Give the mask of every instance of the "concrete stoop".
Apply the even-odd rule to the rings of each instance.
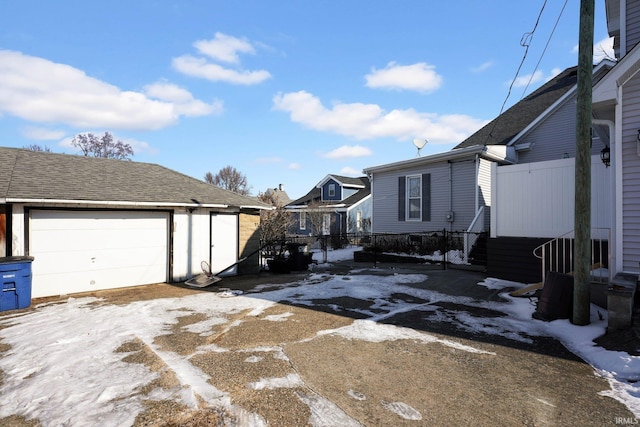
[[[633,323],[634,311],[634,303],[637,284],[639,280],[638,275],[626,273],[619,273],[610,281],[607,291],[608,331],[614,331],[631,327]]]

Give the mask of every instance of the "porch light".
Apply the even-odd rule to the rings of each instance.
[[[603,163],[606,167],[610,167],[610,148],[607,144],[601,151],[600,156]],[[639,137],[640,139],[640,134]]]

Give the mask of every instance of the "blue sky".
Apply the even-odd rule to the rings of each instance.
[[[363,168],[416,157],[413,138],[428,139],[422,156],[449,150],[498,114],[506,98],[508,107],[565,68],[577,65],[579,0],[462,0],[453,2],[414,0],[391,1],[195,0],[76,1],[0,0],[0,145],[14,147],[38,144],[55,152],[78,153],[69,142],[78,133],[110,134],[134,147],[134,161],[156,163],[199,179],[230,164],[246,175],[254,195],[283,183],[290,197],[301,197],[328,174],[360,176]],[[595,32],[596,56],[610,51],[603,0],[596,0]],[[524,61],[509,96],[509,88],[524,57]]]

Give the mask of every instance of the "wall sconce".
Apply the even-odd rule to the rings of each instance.
[[[610,148],[607,144],[601,151],[600,156],[603,163],[607,168],[610,166]],[[639,141],[640,139],[640,133],[639,135]]]

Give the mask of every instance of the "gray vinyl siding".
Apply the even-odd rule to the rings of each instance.
[[[484,159],[480,159],[480,163],[478,173],[479,199],[479,206],[484,206],[485,210],[484,214],[485,218],[484,226],[486,231],[490,231],[491,201],[491,168],[492,162],[488,161]]]
[[[623,241],[622,246],[623,270],[636,273],[639,269],[640,255],[640,159],[638,155],[636,143],[638,132],[640,128],[640,76],[636,75],[623,88],[622,104],[623,118],[622,141],[622,177],[623,207],[622,229]]]
[[[522,151],[518,152],[518,163],[527,163],[560,159],[566,157],[575,157],[575,141],[576,119],[575,96],[573,96],[557,110],[537,126],[518,143],[530,143],[532,147],[529,151]]]
[[[634,1],[627,1],[626,4],[626,38],[627,36],[626,45],[626,53],[630,52],[637,43],[640,42],[640,2]]]
[[[516,147],[522,144],[531,144],[531,150],[518,152],[518,163],[529,163],[575,157],[576,133],[576,100],[575,96],[570,96],[561,106],[516,143]],[[592,155],[599,154],[604,146],[602,142],[598,139],[596,133],[592,149]]]
[[[470,225],[474,218],[476,213],[475,208],[476,184],[476,167],[475,159],[464,161],[451,163],[453,176],[452,187],[453,201],[452,206],[455,220],[448,229],[452,231],[466,231]]]
[[[466,230],[475,215],[474,209],[475,203],[475,162],[471,160],[463,162],[452,163],[451,168],[453,180],[451,190],[454,199],[450,199],[449,170],[449,163],[445,162],[437,163],[426,166],[392,171],[378,172],[373,175],[372,212],[372,232],[377,233],[401,233],[435,231],[444,229],[453,230]],[[431,192],[431,210],[430,221],[398,221],[398,180],[400,176],[430,174]],[[446,216],[451,209],[455,211],[455,220],[452,224],[447,221]]]

